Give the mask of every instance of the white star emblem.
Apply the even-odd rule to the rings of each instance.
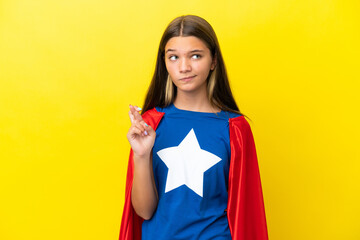
[[[158,155],[168,168],[168,172],[165,190],[165,193],[177,188],[185,184],[188,187],[201,197],[203,196],[203,184],[204,172],[219,162],[221,158],[205,150],[201,149],[193,129],[191,130],[178,146],[163,149],[157,152]]]

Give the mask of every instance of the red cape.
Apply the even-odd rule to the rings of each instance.
[[[253,136],[249,124],[243,116],[229,119],[231,156],[229,173],[228,194],[228,204],[227,213],[230,231],[233,240],[267,240],[268,238],[263,198],[259,170],[255,146]],[[141,240],[141,227],[143,219],[136,214],[131,203],[131,193],[133,178],[133,153],[131,149],[129,159],[126,183],[125,202],[120,230],[119,240]],[[165,113],[159,112],[154,108],[141,115],[145,122],[150,125],[155,131]]]

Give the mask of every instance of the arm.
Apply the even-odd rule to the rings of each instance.
[[[147,220],[151,218],[156,208],[158,200],[158,197],[155,185],[152,167],[152,160],[150,156],[145,156],[143,157],[134,155],[134,173],[133,186],[132,190],[131,197],[132,204],[137,214],[144,219]]]
[[[131,194],[131,201],[135,211],[138,215],[144,219],[150,219],[155,211],[158,201],[158,197],[155,185],[152,167],[151,151],[154,144],[156,134],[152,127],[146,124],[139,113],[135,110],[134,106],[130,106],[129,116],[132,123],[127,136],[133,152],[133,157],[134,169],[133,182]]]

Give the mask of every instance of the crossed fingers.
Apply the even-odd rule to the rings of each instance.
[[[147,136],[148,134],[147,130],[145,129],[149,127],[149,125],[145,123],[140,114],[139,111],[141,111],[141,108],[134,106],[130,105],[130,109],[129,113],[130,121],[131,121],[134,133],[135,133],[142,136]]]

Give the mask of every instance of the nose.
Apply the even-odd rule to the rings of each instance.
[[[191,71],[191,67],[190,60],[185,58],[183,58],[180,62],[180,64],[179,69],[181,73],[185,73]]]

